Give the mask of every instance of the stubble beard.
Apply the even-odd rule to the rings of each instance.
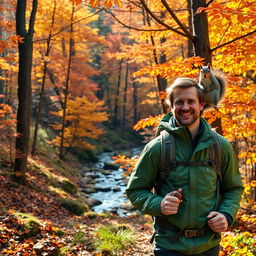
[[[187,127],[193,125],[200,117],[200,115],[196,115],[194,111],[191,113],[192,117],[191,119],[187,121],[188,120],[184,120],[183,122],[182,114],[182,110],[181,113],[180,111],[176,117],[176,119],[179,125],[182,126]]]

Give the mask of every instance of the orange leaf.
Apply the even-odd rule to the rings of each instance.
[[[199,7],[196,12],[195,15],[200,14],[208,9],[206,8],[208,7]]]
[[[76,4],[77,5],[81,3],[83,1],[81,0],[69,0],[72,2]]]

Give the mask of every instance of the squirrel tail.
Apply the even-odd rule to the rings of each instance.
[[[220,98],[219,100],[221,101],[223,99],[227,89],[227,79],[223,73],[224,72],[220,72],[222,71],[216,69],[212,69],[212,72],[213,74],[216,78],[220,84]]]

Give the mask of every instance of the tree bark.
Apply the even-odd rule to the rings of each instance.
[[[5,100],[3,99],[5,98],[1,97],[3,94],[4,96],[4,81],[2,78],[0,81],[0,100],[0,104],[3,104]],[[0,26],[0,40],[4,40],[3,35],[3,26]],[[4,20],[4,16],[3,12],[0,12],[0,16],[1,20]],[[3,71],[1,67],[0,68],[0,77],[4,76],[3,75]],[[4,53],[3,51],[0,55],[0,57],[4,57]],[[0,3],[2,7],[3,3],[4,4],[2,0]]]
[[[192,17],[192,13],[191,0],[187,0],[188,8],[188,20],[189,30],[191,34],[193,34]],[[192,57],[194,53],[193,48],[193,41],[191,39],[187,39],[187,49],[188,47],[187,53],[187,57]]]
[[[206,0],[191,0],[191,10],[192,26],[194,37],[193,45],[194,47],[194,56],[198,56],[204,58],[205,60],[205,64],[209,64],[208,63],[212,64],[212,60],[210,44],[209,35],[208,24],[207,13],[203,12],[199,14],[195,14],[198,8],[206,6]],[[216,130],[219,134],[223,134],[222,126],[220,117],[219,119],[218,117],[212,124],[212,126],[217,129]]]
[[[5,84],[3,79],[1,79],[0,82],[0,104],[3,104],[5,102],[4,97],[1,97],[5,94],[4,91]],[[3,39],[2,34],[2,25],[0,28],[0,37],[1,41]],[[1,67],[0,68],[0,77],[4,76],[3,75],[3,71]],[[4,57],[4,53],[3,51],[0,55],[0,58]]]
[[[64,103],[62,120],[61,137],[60,148],[59,157],[62,158],[63,156],[63,149],[65,134],[66,114],[67,107],[67,103],[69,91],[70,76],[71,66],[72,57],[74,54],[74,47],[73,32],[73,28],[74,10],[74,2],[72,5],[71,22],[70,31],[69,50],[69,56],[67,70],[66,82],[65,86],[64,95]]]
[[[138,96],[137,83],[134,81],[132,81],[133,93],[133,124],[137,124],[136,123],[138,120]]]
[[[122,65],[123,59],[121,59],[119,63],[118,77],[117,84],[116,93],[115,95],[116,99],[115,97],[114,113],[113,123],[114,129],[117,125],[118,115],[118,111],[119,105],[118,107],[118,102],[120,91],[121,79]]]
[[[205,58],[205,64],[210,63],[211,65],[211,55],[210,44],[208,27],[208,23],[207,14],[204,12],[199,13],[201,14],[196,14],[197,11],[199,7],[203,7],[206,6],[206,0],[191,0],[191,8],[192,28],[194,37],[193,42],[194,52],[194,56],[199,56],[203,58]]]
[[[129,64],[127,61],[126,68],[125,83],[125,85],[123,95],[123,109],[122,124],[122,132],[126,131],[125,130],[126,120],[126,112],[127,96],[128,83]]]
[[[167,86],[167,80],[159,75],[157,75],[156,80],[157,80],[157,84],[158,92],[163,92],[166,90]],[[155,48],[153,50],[154,61],[155,65],[165,63],[166,61],[166,55],[162,53],[160,53],[159,61],[158,59],[158,55]],[[168,109],[167,105],[164,99],[160,98],[162,114],[163,113],[167,113],[167,109]],[[148,16],[144,16],[145,21],[146,21],[148,26],[150,26],[150,20],[148,14],[146,15]],[[153,36],[151,35],[150,37],[152,46],[155,47],[155,41]],[[163,38],[161,39],[161,43],[163,43],[167,40],[164,38]],[[161,13],[163,19],[164,16],[162,12],[162,14]],[[144,15],[144,12],[143,13]]]
[[[25,183],[25,176],[27,165],[27,159],[29,146],[30,128],[31,104],[31,75],[32,63],[33,43],[34,25],[37,8],[37,0],[33,0],[33,4],[29,24],[29,28],[26,32],[26,0],[17,0],[16,17],[16,33],[24,38],[24,43],[18,43],[19,53],[19,59],[18,82],[18,102],[17,119],[17,130],[18,136],[16,139],[16,152],[13,175],[14,179],[20,183]]]
[[[55,19],[56,7],[56,0],[55,0],[54,5],[52,16],[52,20],[49,34],[47,40],[46,47],[46,51],[45,55],[46,59],[44,62],[43,72],[43,76],[42,81],[40,93],[38,106],[36,115],[34,133],[32,147],[31,153],[33,156],[36,152],[36,148],[38,131],[38,130],[41,113],[43,100],[45,89],[45,82],[47,70],[47,64],[48,62],[47,57],[49,56],[50,50],[50,45],[52,34],[53,27]]]

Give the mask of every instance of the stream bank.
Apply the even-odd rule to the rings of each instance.
[[[120,167],[113,163],[112,157],[116,155],[114,152],[105,152],[100,154],[98,158],[99,160],[88,168],[88,167],[84,169],[83,176],[84,176],[83,181],[84,187],[82,191],[88,194],[90,194],[89,199],[91,203],[91,207],[93,211],[98,213],[109,212],[116,214],[120,216],[127,216],[131,214],[135,209],[131,205],[128,200],[125,194],[125,190],[128,180],[128,178],[124,176],[124,169],[120,168]],[[137,148],[132,148],[132,155],[138,155],[141,149]]]

